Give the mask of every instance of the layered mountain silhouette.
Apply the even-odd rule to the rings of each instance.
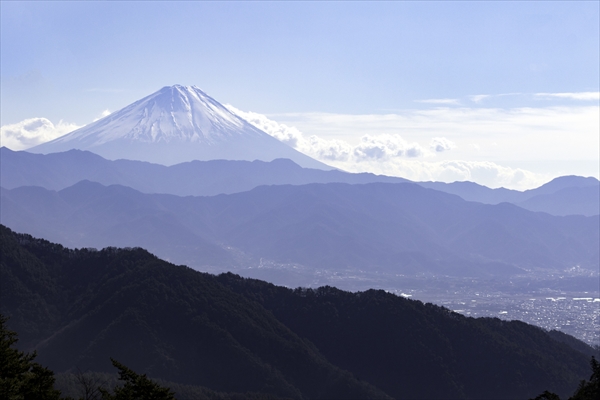
[[[436,274],[462,276],[510,275],[530,270],[563,270],[577,265],[594,271],[599,265],[599,216],[590,217],[578,216],[560,217],[531,212],[510,204],[488,205],[465,201],[457,196],[421,187],[414,183],[352,185],[335,183],[325,184],[263,186],[238,194],[200,197],[146,194],[118,185],[104,186],[87,180],[57,192],[37,187],[22,187],[10,190],[2,189],[1,222],[11,228],[75,247],[142,246],[171,261],[196,267],[221,266],[223,270],[235,265],[256,265],[261,258],[282,263],[328,269],[382,271],[405,274]]]
[[[269,274],[277,270],[310,270],[315,278],[319,273],[420,277],[505,278],[542,275],[573,269],[593,273],[600,269],[600,182],[594,178],[563,176],[528,192],[489,188],[470,182],[409,182],[402,178],[342,172],[304,155],[243,120],[196,87],[168,86],[106,117],[62,137],[20,153],[0,148],[1,197],[0,223],[1,250],[0,311],[10,315],[27,348],[39,350],[40,360],[60,372],[83,368],[106,373],[111,367],[107,356],[114,356],[139,371],[162,379],[227,391],[253,391],[278,398],[529,398],[546,389],[569,394],[584,372],[588,346],[564,334],[548,333],[519,322],[467,318],[440,307],[413,302],[382,291],[348,293],[330,287],[292,290],[230,274],[214,276],[168,262],[213,272],[277,266],[254,275],[281,282]],[[298,281],[290,278],[285,284],[297,287]],[[47,240],[78,249],[73,251]]]
[[[202,196],[243,192],[262,185],[325,183],[337,182],[354,184],[359,183],[384,182],[392,183],[409,182],[402,178],[375,175],[370,173],[349,173],[338,170],[325,171],[320,169],[303,168],[291,160],[281,158],[268,162],[256,160],[251,162],[226,160],[192,161],[170,166],[130,160],[120,160],[110,161],[88,151],[73,150],[45,155],[11,150],[3,146],[0,150],[0,172],[2,188],[9,189],[25,186],[38,186],[54,190],[60,190],[73,185],[82,180],[89,180],[106,185],[117,184],[127,186],[145,193],[155,193]]]
[[[554,192],[543,194],[538,194],[526,200],[516,203],[518,205],[529,210],[546,212],[555,215],[571,215],[578,214],[591,216],[600,214],[600,185],[596,182],[592,181],[590,185],[583,186],[574,186],[563,188]],[[544,189],[545,185],[539,188]]]
[[[466,200],[479,202],[487,204],[498,204],[505,202],[516,204],[523,208],[533,211],[540,211],[555,215],[600,215],[600,183],[597,178],[576,176],[561,176],[537,188],[523,191],[519,191],[502,188],[493,189],[471,182],[456,182],[452,183],[434,182],[419,182],[421,186],[458,195]]]
[[[278,159],[268,162],[258,162],[219,160],[186,162],[168,167],[163,165],[129,160],[110,161],[88,151],[73,150],[45,155],[21,151],[15,152],[3,146],[0,150],[0,171],[2,188],[12,189],[22,186],[38,186],[54,190],[60,190],[73,185],[82,180],[90,180],[106,185],[117,184],[131,187],[142,192],[200,196],[237,193],[249,190],[261,185],[324,183],[338,183],[360,184],[377,182],[394,183],[409,182],[402,178],[384,176],[367,173],[354,174],[336,170],[327,171],[302,167],[290,160]],[[555,179],[538,188],[522,192],[508,189],[492,189],[470,182],[443,183],[439,182],[417,182],[421,186],[457,195],[466,200],[490,204],[509,202],[532,211],[542,211],[554,215],[600,215],[600,184],[597,179],[574,176],[566,176]]]
[[[444,308],[407,299],[382,291],[350,293],[328,287],[294,290],[229,274],[214,276],[164,262],[142,249],[71,250],[57,244],[13,232],[0,225],[1,270],[0,312],[10,317],[9,328],[18,331],[22,349],[36,349],[37,361],[57,372],[82,371],[112,372],[109,357],[115,358],[137,371],[154,378],[228,392],[257,392],[264,395],[240,395],[236,398],[330,399],[334,398],[465,399],[531,398],[546,389],[564,395],[572,392],[588,373],[588,363],[594,349],[566,335],[558,340],[543,330],[518,321],[503,321],[492,318],[468,318]]]
[[[253,126],[227,109],[217,101],[195,86],[174,85],[164,88],[101,119],[54,140],[31,148],[30,152],[47,154],[75,149],[88,150],[112,160],[119,159],[139,160],[168,165],[195,160],[225,159],[230,160],[254,160],[271,161],[277,158],[288,158],[305,167],[328,169],[332,168],[301,153]]]

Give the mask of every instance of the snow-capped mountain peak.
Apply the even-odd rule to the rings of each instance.
[[[154,162],[168,165],[193,160],[221,159],[270,161],[276,158],[289,158],[301,165],[316,168],[331,169],[323,164],[295,150],[252,125],[226,108],[220,103],[195,86],[174,85],[165,87],[103,118],[50,142],[34,147],[28,151],[39,153],[50,153],[74,149],[89,150],[109,159],[123,158]]]
[[[126,139],[148,143],[161,142],[169,143],[173,141],[188,142],[203,142],[210,143],[225,139],[228,135],[241,134],[244,130],[245,121],[235,115],[196,86],[189,87],[178,85],[166,87],[118,111],[80,129],[58,139],[57,142],[66,142],[86,138],[94,145],[99,145],[117,139]]]

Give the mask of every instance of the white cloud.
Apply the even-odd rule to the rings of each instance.
[[[491,187],[504,187],[522,190],[538,186],[553,178],[547,174],[536,173],[519,168],[506,167],[490,161],[431,160],[435,155],[457,147],[454,142],[442,136],[432,137],[428,150],[415,141],[407,141],[398,134],[385,133],[377,134],[363,134],[355,145],[346,140],[328,139],[315,135],[305,137],[299,129],[274,121],[263,115],[251,112],[244,112],[228,105],[230,110],[254,125],[298,150],[312,157],[338,168],[351,172],[367,172],[392,176],[398,176],[417,181],[439,181],[448,182],[470,180]],[[322,122],[327,121],[331,124],[340,122],[344,126],[360,123],[366,123],[375,131],[382,131],[382,126],[397,122],[401,116],[396,115],[374,116],[317,114]],[[480,145],[469,142],[464,147],[473,150],[480,150]],[[413,120],[409,125],[414,129],[416,126]],[[461,117],[456,119],[465,119],[464,111]]]
[[[342,140],[330,140],[323,139],[315,135],[311,135],[307,140],[301,140],[299,146],[293,147],[298,150],[317,159],[322,160],[328,163],[338,161],[344,162],[345,161],[349,161],[354,155],[354,147]]]
[[[258,113],[244,112],[228,105],[231,111],[290,146],[314,158],[341,169],[353,172],[367,172],[403,177],[413,180],[439,180],[444,181],[469,180],[492,187],[502,186],[515,189],[526,189],[534,187],[558,175],[550,176],[545,168],[539,168],[537,172],[517,167],[523,165],[549,165],[559,162],[570,167],[562,169],[559,173],[597,176],[597,172],[581,173],[568,169],[578,161],[589,161],[588,165],[598,165],[600,143],[600,108],[596,106],[521,108],[512,109],[451,107],[422,110],[405,110],[394,114],[374,115],[355,115],[319,113],[283,114],[268,117]],[[1,127],[1,144],[15,150],[22,150],[56,138],[80,127],[61,121],[55,125],[46,118],[34,118]],[[109,111],[105,110],[101,116],[109,115]]]
[[[384,134],[375,136],[367,135],[363,136],[358,146],[354,146],[353,155],[358,159],[373,159],[382,161],[386,161],[396,157],[408,157],[413,158],[423,156],[426,151],[417,143],[409,143],[397,135]]]
[[[492,162],[462,161],[448,161],[440,162],[436,180],[449,182],[458,180],[461,181],[466,180],[481,183],[487,186],[494,187],[504,187],[518,189],[526,189],[539,186],[552,178],[547,175],[536,173],[519,168],[513,168],[502,166]]]
[[[430,149],[436,152],[441,152],[445,151],[450,150],[456,147],[456,146],[453,142],[449,140],[444,137],[436,137],[431,140],[430,145]]]
[[[23,150],[54,139],[64,135],[76,129],[80,128],[80,126],[60,120],[56,125],[46,118],[30,118],[14,124],[5,125],[0,128],[0,137],[2,146],[8,147],[13,150]]]
[[[224,106],[235,114],[241,117],[256,127],[268,133],[283,142],[294,148],[305,145],[304,141],[305,141],[303,134],[297,129],[271,120],[264,115],[253,112],[245,112],[238,109],[231,105],[227,104]]]
[[[559,98],[588,101],[592,100],[600,100],[600,92],[575,92],[573,93],[536,93],[535,96],[540,97]]]
[[[398,134],[362,135],[358,144],[352,145],[346,141],[335,139],[327,139],[314,135],[306,137],[297,128],[275,122],[264,115],[252,112],[244,112],[230,105],[225,105],[228,109],[246,120],[258,128],[294,148],[314,158],[327,162],[335,161],[346,162],[355,162],[359,160],[375,159],[381,161],[385,161],[395,157],[403,157],[414,158],[428,155],[428,151],[416,142],[409,143]]]
[[[343,162],[332,164],[339,168],[351,172],[368,172],[385,175],[402,177],[415,181],[440,181],[444,182],[465,181],[472,181],[492,188],[503,187],[520,190],[537,187],[551,179],[550,175],[531,172],[520,168],[511,168],[491,162],[479,161],[468,161],[456,160],[433,162],[422,160],[413,160],[394,158],[384,163],[373,160],[366,160],[353,163]]]
[[[483,94],[479,95],[474,95],[468,96],[470,100],[476,103],[480,103],[485,99],[491,97],[491,95]]]
[[[467,160],[490,161],[494,162],[505,161],[598,160],[600,144],[600,108],[596,106],[563,106],[557,107],[481,108],[454,107],[419,110],[402,110],[394,114],[360,115],[314,113],[296,114],[277,114],[268,116],[288,126],[294,126],[298,131],[315,135],[325,140],[343,140],[355,146],[361,136],[398,135],[407,142],[428,143],[432,138],[443,137],[457,145],[452,151],[436,153],[438,158],[446,160],[450,157]],[[470,143],[476,143],[480,151],[474,153]]]
[[[111,111],[107,109],[100,114],[100,116],[92,120],[94,121],[91,122],[95,122],[102,118],[103,118],[111,114]]]
[[[52,140],[71,132],[82,127],[76,124],[65,122],[61,120],[56,124],[45,118],[30,118],[14,124],[1,126],[1,145],[9,148],[13,150],[24,150]],[[111,114],[111,110],[105,109],[92,121],[94,122]]]

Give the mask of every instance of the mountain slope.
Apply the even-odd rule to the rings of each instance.
[[[99,120],[49,142],[30,148],[29,152],[45,154],[66,151],[72,149],[88,150],[109,159],[123,159],[147,161],[167,165],[171,165],[194,160],[226,159],[231,160],[257,160],[270,161],[277,158],[288,158],[303,166],[322,169],[334,169],[295,150],[255,127],[233,113],[195,86],[189,87],[176,85],[166,87],[115,112]]]
[[[514,203],[525,199],[523,192],[504,188],[492,189],[473,182],[466,181],[462,182],[445,183],[443,182],[420,182],[421,186],[432,189],[459,196],[465,200],[478,202],[486,204],[498,204],[504,202]]]
[[[248,391],[263,392],[294,399],[311,398],[387,398],[384,393],[332,365],[314,347],[297,336],[261,306],[222,286],[212,276],[196,272],[188,268],[169,264],[140,249],[123,250],[114,248],[97,251],[81,250],[75,251],[25,235],[16,235],[2,226],[0,236],[2,252],[1,266],[1,312],[12,317],[9,326],[19,332],[22,346],[33,346],[38,352],[38,361],[57,372],[80,370],[112,372],[109,357],[116,358],[136,371],[175,382],[205,386],[215,390],[244,392]]]
[[[129,160],[110,161],[88,151],[72,150],[60,153],[34,154],[22,151],[16,152],[4,147],[0,149],[0,176],[3,188],[10,189],[25,186],[40,186],[47,189],[60,190],[73,185],[82,180],[89,180],[107,185],[117,184],[127,186],[145,193],[160,193],[180,195],[209,196],[247,191],[262,185],[325,183],[335,182],[357,184],[380,182],[393,183],[408,182],[404,179],[366,173],[356,174],[335,170],[326,171],[318,169],[302,168],[291,160],[277,159],[270,162],[218,160],[186,162],[168,167],[163,165]],[[500,188],[492,189],[470,182],[456,182],[448,184],[439,182],[419,182],[421,186],[457,195],[466,200],[490,204],[509,202],[530,210],[547,212],[553,215],[597,215],[600,204],[598,197],[600,183],[593,178],[573,177],[560,177],[538,188],[522,192]]]
[[[533,211],[543,211],[555,215],[597,215],[600,202],[592,193],[594,187],[598,192],[600,188],[600,183],[596,178],[576,176],[561,176],[537,188],[526,190],[522,192],[503,188],[493,189],[471,182],[455,182],[451,183],[435,182],[419,182],[421,186],[457,195],[466,200],[480,202],[486,204],[498,204],[504,202],[513,203]],[[539,196],[543,196],[536,200],[528,201]],[[577,199],[581,195],[585,197],[581,199]]]
[[[491,318],[466,318],[441,307],[405,299],[383,291],[370,290],[365,292],[349,293],[330,287],[294,290],[275,286],[258,280],[244,279],[232,274],[221,274],[217,279],[236,292],[256,301],[272,312],[281,321],[312,342],[333,362],[383,389],[395,398],[427,399],[446,398],[450,399],[467,398],[530,398],[541,374],[557,374],[552,390],[567,393],[569,385],[560,384],[565,366],[581,357],[572,353],[569,349],[558,345],[543,331],[518,321],[509,322]],[[585,345],[583,352],[588,358],[595,352],[591,347]],[[565,364],[557,363],[558,359],[570,359]],[[368,342],[364,338],[378,338]],[[327,325],[327,330],[319,329]]]
[[[516,205],[532,211],[546,212],[553,215],[583,215],[590,216],[600,214],[600,184],[595,185],[567,187],[552,193],[536,195]]]
[[[216,277],[164,262],[141,249],[72,250],[0,227],[0,274],[0,312],[11,316],[9,327],[20,332],[21,345],[38,349],[38,361],[59,372],[78,368],[101,372],[110,370],[109,355],[152,377],[224,391],[255,391],[293,398],[385,398],[385,394],[368,383],[374,383],[395,398],[469,398],[473,399],[528,398],[548,388],[561,394],[572,392],[580,379],[587,376],[589,356],[553,339],[540,329],[518,322],[468,318],[443,308],[406,299],[381,291],[350,293],[327,287],[312,290],[302,289],[292,290],[229,274]],[[335,367],[331,361],[348,371]]]
[[[600,182],[595,178],[569,175],[571,176],[563,176],[556,178],[549,182],[535,189],[525,191],[531,198],[533,193],[534,196],[551,194],[569,188],[599,187]]]
[[[29,232],[66,245],[80,247],[143,246],[172,261],[196,267],[206,266],[257,265],[261,258],[285,264],[297,264],[319,269],[384,271],[392,273],[469,276],[510,275],[532,269],[561,270],[577,265],[587,269],[598,268],[599,217],[555,217],[541,213],[534,213],[506,203],[494,206],[464,201],[458,197],[408,183],[353,185],[332,183],[297,186],[262,186],[248,192],[210,197],[184,197],[143,194],[132,189],[115,185],[107,187],[87,181],[57,192],[34,187],[25,187],[2,191],[1,222],[14,229]]]
[[[337,182],[354,183],[387,182],[391,183],[408,182],[402,178],[382,176],[366,173],[356,174],[335,170],[326,171],[318,169],[303,168],[289,159],[276,159],[270,162],[258,161],[241,161],[223,160],[195,161],[169,166],[129,160],[118,160],[110,161],[88,151],[72,150],[60,153],[42,154],[34,154],[23,151],[15,152],[3,146],[0,150],[0,174],[3,188],[12,189],[22,186],[38,186],[53,190],[60,190],[73,185],[82,180],[88,180],[107,185],[117,184],[127,186],[145,193],[160,193],[184,196],[207,196],[243,192],[262,185],[300,184]]]

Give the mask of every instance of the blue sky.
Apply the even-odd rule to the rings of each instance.
[[[519,155],[519,160],[505,152],[483,156],[467,152],[467,142],[479,147],[477,132],[435,132],[435,137],[446,137],[456,147],[423,162],[461,161],[502,163],[508,168],[524,168],[538,175],[538,181],[560,173],[576,173],[597,176],[598,152],[589,152],[596,145],[593,119],[598,112],[598,94],[600,83],[599,2],[157,2],[1,2],[1,122],[4,127],[30,118],[46,118],[54,124],[84,125],[101,116],[104,110],[116,110],[169,84],[197,85],[219,101],[298,129],[306,138],[314,135],[327,140],[343,140],[355,146],[364,136],[384,134],[365,125],[360,129],[348,129],[348,121],[358,115],[401,115],[412,123],[391,125],[385,134],[401,136],[405,142],[419,142],[425,148],[434,136],[422,137],[427,128],[413,129],[416,112],[446,110],[444,122],[461,114],[470,116],[465,125],[480,121],[485,110],[497,110],[495,118],[526,108],[541,110],[541,118],[560,108],[561,124],[581,114],[581,154],[575,149],[567,155],[554,154],[566,145],[555,139],[550,145],[555,152]],[[346,123],[336,125],[314,115],[346,116]],[[559,164],[569,165],[570,160],[588,165],[577,170],[550,168]],[[514,122],[522,128],[531,127],[530,122]],[[536,146],[530,141],[521,143],[520,147]],[[456,139],[471,134],[469,141]]]

